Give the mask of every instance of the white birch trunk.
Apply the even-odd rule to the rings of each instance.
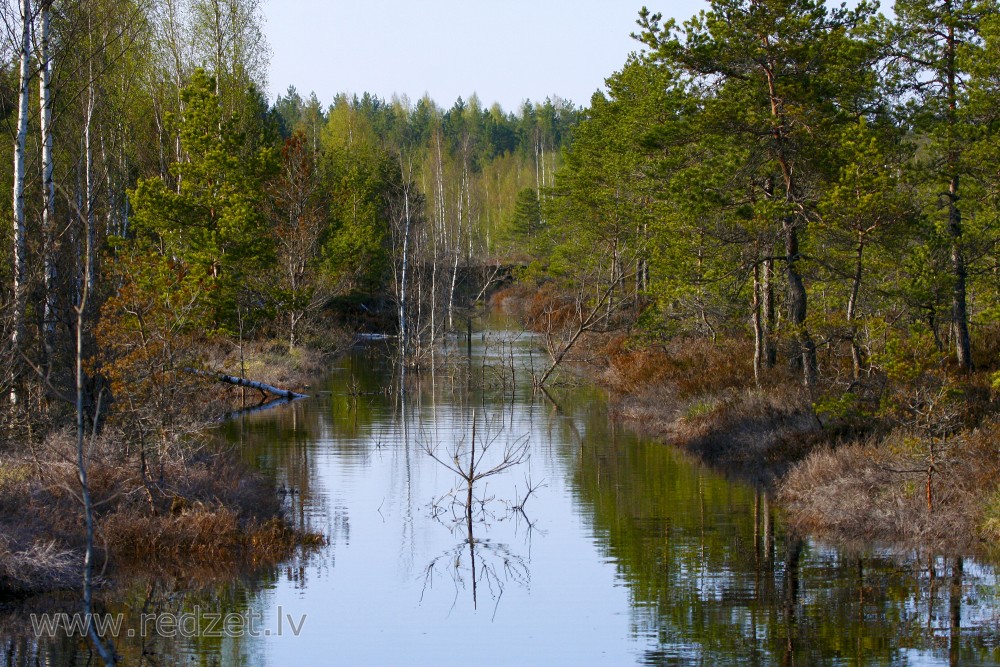
[[[85,553],[83,567],[83,615],[89,618],[93,611],[93,567],[95,559],[95,536],[96,532],[92,499],[90,493],[88,475],[88,454],[85,449],[86,437],[84,414],[85,407],[84,398],[83,339],[84,315],[90,294],[90,285],[84,277],[84,287],[78,304],[75,309],[75,397],[77,456],[77,471],[86,530]],[[89,624],[88,637],[105,666],[112,667],[118,663],[112,639],[105,639],[97,633],[94,624]],[[84,250],[85,256],[81,274],[85,276],[91,274],[95,247],[89,243],[90,235],[89,230],[85,230],[84,236],[88,241]],[[98,396],[94,417],[96,423],[100,410],[100,396]],[[83,217],[84,224],[89,224],[88,219]]]
[[[97,248],[97,235],[94,211],[93,156],[92,141],[92,122],[95,105],[95,88],[92,63],[89,67],[88,95],[85,116],[84,142],[85,150],[85,205],[87,248]],[[92,256],[87,259],[85,282],[85,288],[88,294],[92,290],[96,279],[96,259]]]
[[[453,248],[453,264],[448,303],[448,326],[449,330],[454,330],[453,315],[455,294],[457,278],[457,273],[462,244],[462,238],[464,214],[464,188],[465,174],[463,174],[463,183],[458,195],[458,223],[455,242]]]
[[[407,348],[407,323],[406,318],[407,296],[407,280],[409,256],[409,239],[411,222],[409,200],[409,183],[408,176],[404,176],[406,180],[403,187],[404,203],[404,232],[402,255],[402,263],[400,283],[399,312],[399,319],[401,354],[405,362]]]
[[[433,237],[432,274],[430,316],[431,314],[431,345],[437,339],[437,279],[439,252],[438,243],[439,239],[445,239],[446,217],[446,206],[444,190],[443,157],[440,132],[436,136],[436,147],[437,151],[436,170],[437,226]]]
[[[18,358],[24,342],[24,320],[26,296],[26,232],[24,198],[25,182],[25,165],[26,143],[29,113],[29,87],[31,75],[30,69],[32,25],[32,14],[30,0],[20,0],[21,25],[22,29],[19,58],[19,104],[18,121],[14,152],[13,213],[13,244],[14,248],[13,291],[14,301],[12,315],[12,344],[14,357]],[[11,401],[16,402],[17,398],[14,388],[14,378],[12,374],[11,381]]]
[[[48,363],[50,363],[55,344],[57,313],[57,297],[56,278],[57,264],[55,244],[55,213],[54,208],[55,192],[53,174],[52,101],[50,86],[52,65],[50,52],[51,0],[43,0],[40,6],[39,89],[41,146],[42,150],[42,185],[43,201],[42,226],[44,237],[44,286],[45,290],[43,318],[43,343]]]

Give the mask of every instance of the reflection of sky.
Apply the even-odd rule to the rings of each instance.
[[[621,495],[620,514],[610,520],[640,525],[639,539],[654,543],[651,552],[674,555],[657,582],[639,581],[622,549],[620,529],[597,517],[579,478],[581,447],[593,449],[606,468],[588,474],[609,475],[645,456],[642,445],[620,430],[614,434],[589,389],[564,392],[566,413],[531,393],[530,382],[521,375],[513,410],[498,403],[497,395],[510,392],[498,372],[486,371],[491,383],[486,395],[462,393],[460,374],[444,371],[412,378],[404,412],[398,395],[381,392],[385,376],[371,371],[371,360],[352,359],[313,400],[252,417],[249,442],[276,420],[288,430],[290,410],[301,437],[267,441],[263,458],[289,486],[303,487],[286,501],[300,509],[306,524],[325,532],[332,544],[300,570],[283,572],[276,587],[256,602],[267,609],[268,627],[275,627],[277,610],[295,619],[307,615],[301,635],[271,636],[254,645],[268,664],[517,664],[588,665],[741,660],[718,654],[732,635],[743,638],[755,660],[779,661],[783,583],[787,577],[783,531],[777,530],[771,586],[754,579],[752,543],[705,544],[706,534],[746,536],[746,519],[753,516],[754,491],[724,483],[705,469],[671,459],[668,470],[697,480],[686,485],[679,479],[645,479],[642,483],[674,494],[695,487],[702,505],[701,535],[685,534],[651,503],[638,502],[627,515],[628,480],[601,480],[595,493]],[[914,648],[888,650],[894,664],[947,664],[948,608],[945,562],[940,563],[941,590],[930,607],[922,592],[926,578],[912,558],[876,551],[866,563],[871,598],[863,609],[876,628],[885,609],[894,609],[909,626],[910,639],[879,636],[875,642],[899,641]],[[531,461],[486,481],[475,492],[491,498],[491,517],[475,523],[479,607],[473,608],[465,528],[433,519],[431,503],[462,485],[455,475],[431,459],[421,446],[436,444],[442,455],[457,441],[467,442],[474,405],[480,438],[499,433],[498,448],[506,438],[530,437]],[[803,627],[849,618],[853,611],[836,609],[852,598],[856,558],[825,544],[806,542],[799,568],[798,609],[829,616],[799,619]],[[962,627],[994,628],[995,572],[970,560],[966,561]],[[476,335],[471,369],[483,376],[483,348],[510,359],[509,341]],[[506,509],[524,494],[526,478],[545,483],[525,505],[535,530]],[[527,353],[529,338],[516,341],[513,357],[518,365],[540,367],[543,356]],[[676,604],[700,603],[683,625],[675,626]],[[706,626],[704,639],[690,634],[702,622],[727,625],[721,634]],[[498,580],[482,576],[484,565],[500,575]],[[664,590],[678,599],[648,597]],[[924,626],[938,639],[919,635]],[[397,415],[406,412],[405,430]]]
[[[641,442],[608,421],[599,392],[584,388],[554,391],[560,407],[533,392],[525,374],[517,381],[513,409],[497,397],[512,393],[504,373],[490,367],[483,350],[511,359],[510,339],[475,335],[473,360],[458,365],[490,380],[486,392],[463,392],[465,374],[444,368],[409,379],[405,411],[396,392],[385,393],[384,360],[369,352],[347,358],[315,397],[224,426],[229,440],[240,444],[245,457],[272,472],[296,523],[325,533],[331,544],[316,554],[290,561],[248,589],[236,582],[200,593],[187,592],[183,580],[157,597],[161,612],[192,606],[244,612],[246,605],[263,615],[270,637],[210,642],[159,642],[158,655],[196,664],[492,665],[773,664],[782,662],[787,628],[788,537],[778,519],[770,538],[753,520],[768,513],[763,499],[748,487],[729,483],[670,448]],[[926,557],[877,548],[861,558],[820,542],[805,541],[798,567],[796,664],[949,664],[951,559],[935,559],[932,591]],[[531,460],[476,487],[476,497],[490,497],[488,518],[475,521],[478,606],[473,606],[465,525],[433,518],[432,501],[451,511],[445,494],[462,486],[454,474],[432,460],[421,446],[436,445],[441,456],[457,441],[467,442],[474,409],[479,440],[497,435],[497,448],[509,439],[529,436]],[[996,569],[966,558],[963,569],[961,664],[996,664],[998,636]],[[513,356],[518,367],[541,366],[542,354],[528,354],[529,337],[514,341]],[[525,503],[526,517],[506,511],[524,495],[528,480],[546,483]],[[145,595],[138,584],[129,604],[137,614]],[[299,637],[292,630],[306,616]]]
[[[313,578],[305,589],[282,583],[269,604],[294,614],[309,614],[301,637],[268,638],[266,650],[272,664],[334,662],[338,664],[468,664],[470,656],[481,656],[491,664],[522,664],[525,660],[559,664],[589,664],[598,655],[605,664],[633,663],[636,651],[623,639],[629,636],[628,592],[616,578],[615,566],[601,557],[601,547],[582,523],[554,457],[546,453],[547,435],[532,432],[525,403],[515,409],[512,428],[508,412],[501,432],[497,410],[478,408],[478,439],[499,435],[491,455],[508,439],[532,433],[532,461],[481,483],[483,494],[496,499],[487,505],[493,517],[475,524],[476,539],[504,546],[527,567],[528,582],[505,576],[504,552],[478,545],[477,572],[491,566],[504,587],[480,577],[477,609],[473,609],[468,569],[461,572],[465,584],[457,586],[447,571],[451,557],[439,561],[431,584],[424,568],[444,554],[459,553],[469,565],[463,525],[454,530],[432,518],[430,503],[458,485],[460,480],[429,457],[421,446],[436,443],[442,453],[458,441],[468,442],[471,410],[449,404],[408,405],[408,445],[398,424],[386,426],[393,416],[387,398],[360,398],[382,403],[371,425],[350,438],[326,437],[311,444],[323,501],[313,509],[320,514],[343,514],[350,523],[349,535],[333,536],[334,567],[325,576]],[[537,528],[530,532],[525,520],[508,515],[506,501],[513,503],[524,494],[528,472],[533,482],[546,481],[524,507]]]

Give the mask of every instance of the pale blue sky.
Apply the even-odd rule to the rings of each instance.
[[[426,92],[441,106],[449,107],[459,95],[466,99],[475,91],[485,106],[497,101],[508,111],[517,109],[524,99],[540,100],[555,95],[586,106],[593,92],[602,87],[606,77],[623,65],[628,54],[640,45],[629,37],[643,0],[328,0],[265,0],[266,32],[272,51],[269,81],[271,98],[294,84],[303,97],[313,90],[326,105],[337,92],[371,92],[387,99],[394,93],[405,94],[414,102]],[[708,5],[707,0],[646,0],[650,10],[685,19]]]

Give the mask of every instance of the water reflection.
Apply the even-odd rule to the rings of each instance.
[[[608,550],[634,594],[635,636],[652,638],[656,645],[643,652],[644,664],[780,664],[784,665],[847,664],[993,664],[997,661],[996,571],[980,564],[974,578],[967,577],[962,558],[930,558],[914,553],[877,552],[858,556],[785,532],[763,493],[727,481],[684,460],[682,454],[668,448],[647,447],[626,438],[607,441],[589,436],[599,424],[584,430],[581,447],[572,459],[575,487],[582,501],[594,509],[594,527],[608,537]],[[962,630],[962,613],[976,615],[976,622]],[[578,412],[576,417],[585,424],[588,412]]]
[[[506,585],[512,581],[526,587],[531,580],[527,561],[503,543],[494,542],[483,536],[495,522],[516,517],[525,519],[529,530],[533,527],[524,510],[525,503],[542,485],[533,485],[526,476],[524,497],[511,500],[489,495],[486,488],[489,478],[507,473],[529,461],[529,435],[517,437],[509,433],[503,423],[506,412],[500,411],[494,419],[485,419],[482,425],[473,409],[468,444],[461,433],[448,449],[440,447],[438,443],[422,442],[423,453],[456,477],[461,482],[430,503],[432,517],[456,535],[464,531],[464,541],[431,561],[425,570],[423,595],[433,586],[435,574],[443,567],[449,574],[456,592],[470,584],[473,609],[478,608],[478,591],[481,584],[486,586],[492,599],[498,604]],[[506,508],[506,516],[497,516],[495,506],[502,502]],[[482,535],[476,538],[477,527]]]
[[[122,610],[134,624],[143,610],[260,613],[266,629],[288,614],[307,617],[299,635],[124,639],[117,644],[127,664],[409,664],[466,665],[473,654],[487,664],[616,665],[934,665],[999,664],[998,574],[992,565],[975,559],[881,550],[858,554],[788,533],[770,499],[757,489],[726,480],[670,448],[641,441],[608,419],[603,396],[592,388],[558,388],[548,395],[531,390],[530,369],[540,364],[529,337],[495,332],[474,336],[471,356],[465,342],[435,365],[399,380],[389,354],[371,345],[344,360],[312,399],[231,421],[219,433],[268,474],[297,525],[326,534],[329,546],[311,558],[301,557],[274,571],[214,579],[187,573],[132,582],[125,590],[103,591],[101,601],[107,610]],[[9,606],[0,616],[0,665],[83,664],[88,658],[76,640],[35,640],[26,617],[33,610],[58,610],[60,601],[47,598]],[[480,471],[496,465],[506,445],[524,438],[530,457],[494,476],[465,485],[472,446],[497,435],[494,459],[482,459]],[[455,470],[427,455],[428,446]]]

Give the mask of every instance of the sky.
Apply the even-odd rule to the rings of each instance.
[[[265,32],[272,50],[268,92],[272,100],[293,84],[303,97],[314,91],[325,106],[338,93],[371,93],[385,99],[404,94],[413,104],[426,93],[441,106],[449,108],[460,95],[464,100],[476,92],[483,107],[498,102],[507,111],[516,111],[525,99],[537,101],[554,96],[587,106],[593,93],[604,86],[604,79],[623,65],[629,53],[641,47],[631,36],[642,0],[264,0]],[[707,0],[646,0],[651,10],[684,20],[709,5]]]

